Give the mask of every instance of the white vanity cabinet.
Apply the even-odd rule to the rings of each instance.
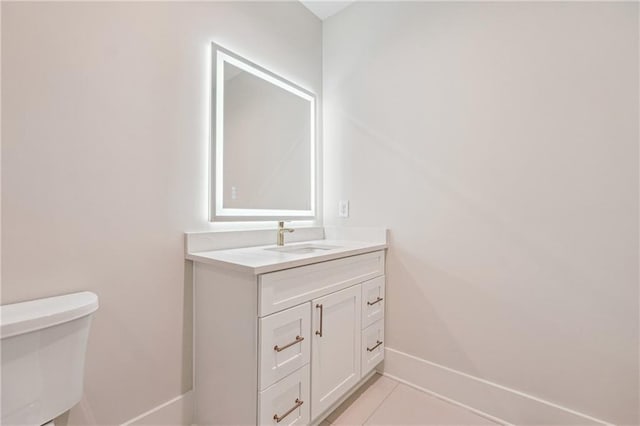
[[[378,250],[264,273],[194,261],[194,394],[195,404],[194,423],[198,425],[220,424],[231,425],[290,425],[317,424],[374,371],[374,367],[384,358],[384,270],[385,250]]]

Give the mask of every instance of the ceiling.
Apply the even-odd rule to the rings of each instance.
[[[343,9],[355,1],[356,0],[342,1],[320,0],[300,0],[303,5],[316,15],[322,20],[323,20],[335,14]]]

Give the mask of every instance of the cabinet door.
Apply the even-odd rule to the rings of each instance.
[[[312,421],[335,402],[360,379],[361,347],[361,286],[357,285],[312,301],[313,314],[312,319]]]

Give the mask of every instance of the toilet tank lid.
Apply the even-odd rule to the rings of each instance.
[[[70,294],[28,301],[0,306],[0,335],[2,339],[56,325],[76,319],[90,314],[98,309],[98,296],[91,292],[79,292]]]

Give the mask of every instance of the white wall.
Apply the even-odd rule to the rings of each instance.
[[[325,225],[388,226],[392,232],[388,265],[387,345],[392,348],[509,387],[583,413],[621,424],[637,424],[638,416],[638,4],[597,2],[493,3],[367,2],[355,4],[324,22],[324,178]],[[350,199],[351,218],[337,219],[337,202]],[[518,423],[532,423],[533,419],[520,417]]]
[[[68,418],[70,424],[103,425],[120,423],[183,393],[191,387],[190,288],[185,285],[185,263],[183,259],[183,231],[207,230],[207,70],[209,42],[215,41],[317,93],[321,92],[321,22],[298,2],[221,2],[2,3],[2,304],[87,289],[98,293],[101,306],[92,327],[87,357],[85,397]]]

